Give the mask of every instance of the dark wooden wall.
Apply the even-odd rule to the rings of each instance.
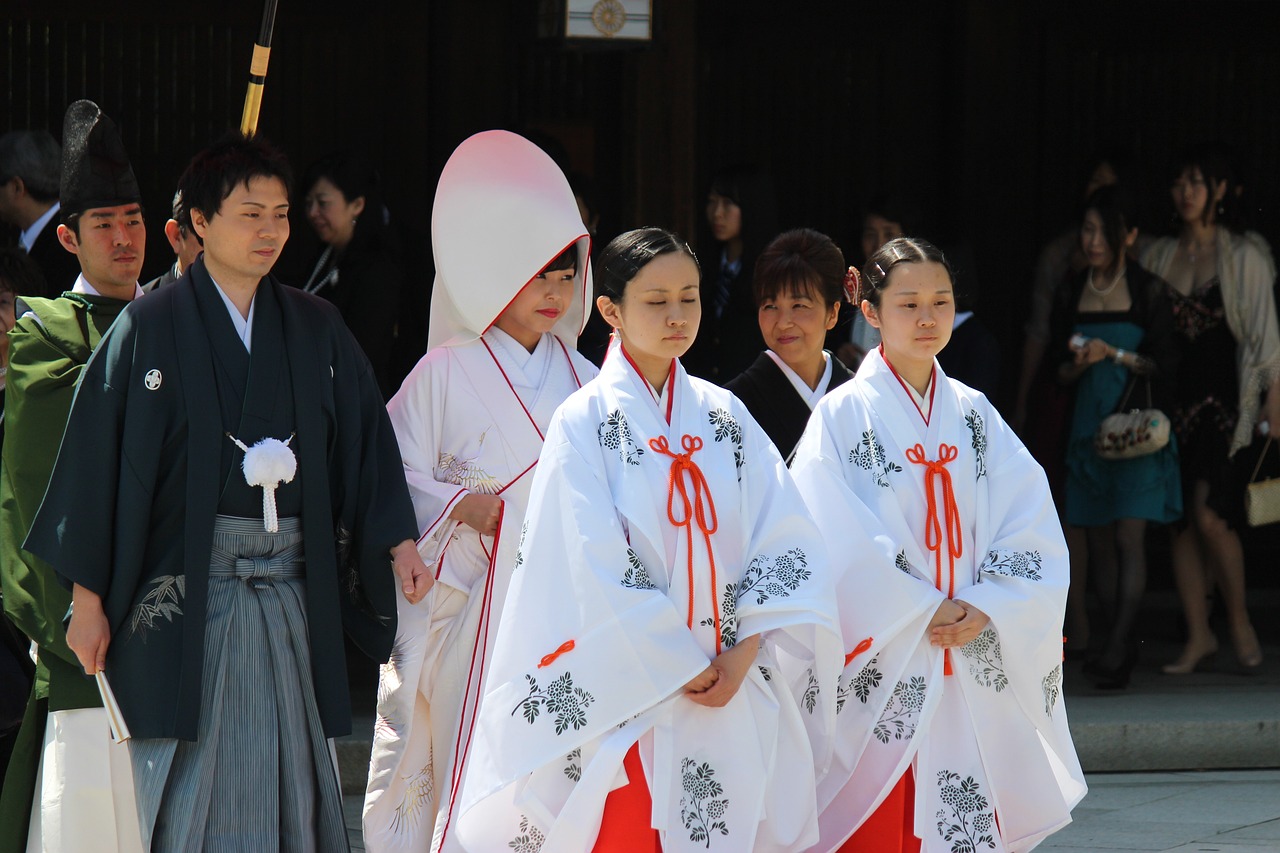
[[[854,258],[862,208],[877,190],[913,195],[929,212],[931,236],[970,247],[973,259],[965,273],[982,294],[982,309],[1010,345],[1015,344],[1030,269],[1044,240],[1071,224],[1088,153],[1108,141],[1128,144],[1138,155],[1155,227],[1167,225],[1163,165],[1173,151],[1197,139],[1221,139],[1235,146],[1264,234],[1280,234],[1274,202],[1280,178],[1280,61],[1270,0],[1227,0],[1213,4],[1160,0],[1084,0],[1071,4],[962,0],[779,3],[762,0],[655,0],[655,41],[646,47],[587,50],[537,38],[537,4],[523,0],[478,4],[465,0],[392,0],[359,4],[284,0],[280,10],[260,129],[285,147],[297,167],[339,147],[362,147],[382,163],[395,216],[426,240],[433,187],[448,152],[470,133],[497,126],[523,130],[557,148],[567,166],[595,177],[604,201],[603,239],[638,224],[664,224],[697,238],[707,183],[718,165],[751,159],[773,172],[779,188],[781,224],[817,226],[834,236]],[[94,97],[121,125],[153,215],[148,272],[168,263],[158,228],[177,177],[191,152],[238,121],[251,46],[261,8],[257,0],[185,8],[144,0],[108,8],[81,0],[50,4],[13,0],[0,10],[0,129],[43,126],[57,133],[66,104],[78,97]],[[315,244],[300,215],[282,270],[298,276]]]

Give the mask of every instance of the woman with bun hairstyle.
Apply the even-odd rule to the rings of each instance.
[[[618,336],[597,378],[570,397],[553,417],[535,473],[526,522],[498,634],[463,789],[459,838],[471,850],[622,851],[800,851],[818,841],[814,768],[826,768],[840,651],[823,544],[778,453],[741,403],[727,391],[686,374],[679,360],[699,333],[699,265],[684,241],[662,229],[644,228],[618,236],[602,252],[597,273],[598,307]]]
[[[881,345],[868,353],[854,379],[820,401],[796,452],[792,472],[820,530],[828,537],[846,657],[837,685],[837,726],[832,765],[818,785],[821,841],[813,850],[1027,851],[1067,823],[1086,788],[1067,725],[1063,702],[1061,625],[1068,582],[1067,552],[1044,472],[982,394],[946,377],[935,359],[950,337],[955,308],[952,272],[939,249],[918,238],[895,238],[874,253],[863,270],[860,311],[881,334]]]

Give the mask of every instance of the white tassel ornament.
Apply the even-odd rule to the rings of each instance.
[[[284,441],[268,437],[260,440],[250,447],[228,433],[228,437],[245,453],[241,468],[249,486],[259,486],[263,488],[263,505],[264,527],[267,532],[278,532],[279,528],[275,491],[278,486],[292,481],[297,471],[297,458],[289,446],[294,436]]]

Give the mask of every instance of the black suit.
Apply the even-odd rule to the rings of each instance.
[[[57,217],[55,216],[42,228],[29,252],[29,256],[40,269],[45,281],[45,288],[41,293],[23,294],[18,295],[55,298],[72,288],[81,271],[78,257],[64,248],[59,241],[57,235]]]

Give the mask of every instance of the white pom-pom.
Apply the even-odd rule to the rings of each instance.
[[[273,489],[281,483],[291,482],[297,471],[297,459],[287,443],[274,438],[263,438],[245,452],[242,467],[246,481],[249,485]]]

